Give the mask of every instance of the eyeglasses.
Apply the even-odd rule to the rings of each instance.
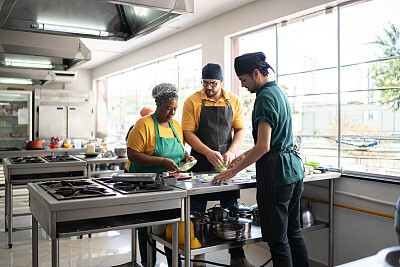
[[[212,82],[202,81],[202,85],[205,87],[208,87],[209,84],[211,87],[215,87],[218,86],[219,82],[215,81]]]

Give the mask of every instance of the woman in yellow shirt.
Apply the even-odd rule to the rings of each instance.
[[[178,170],[178,163],[181,161],[191,161],[195,158],[188,155],[184,149],[183,132],[178,122],[173,119],[178,106],[178,90],[175,85],[167,83],[162,83],[153,88],[152,95],[155,100],[157,107],[154,113],[138,120],[129,134],[127,144],[127,150],[128,160],[125,171],[129,172],[140,173],[150,172],[160,174],[166,171],[174,172]],[[142,227],[139,231],[139,246],[141,257],[142,265],[147,266],[146,238]],[[171,249],[165,248],[169,265],[171,265]],[[156,261],[155,249],[153,249],[153,267]]]
[[[178,105],[178,97],[176,85],[166,83],[162,83],[154,87],[152,94],[157,106],[155,113],[139,119],[129,134],[127,145],[128,162],[125,169],[129,172],[154,172],[160,174],[165,171],[173,172],[178,171],[178,162],[192,160],[195,158],[189,156],[184,149],[183,133],[181,127],[177,121],[173,119]]]

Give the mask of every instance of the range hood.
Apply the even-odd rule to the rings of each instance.
[[[90,60],[91,58],[91,52],[79,38],[74,38],[61,36],[13,31],[0,30],[0,36],[4,36],[8,38],[0,38],[0,67],[5,68],[40,69],[63,71],[68,70]]]
[[[33,32],[101,39],[120,40],[126,40],[143,35],[155,30],[162,24],[184,13],[193,12],[194,0],[4,0],[3,4],[0,11],[0,28],[7,30],[28,31]]]

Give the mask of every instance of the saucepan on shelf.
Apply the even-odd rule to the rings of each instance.
[[[42,149],[44,140],[29,140],[31,141],[26,141],[26,149]]]

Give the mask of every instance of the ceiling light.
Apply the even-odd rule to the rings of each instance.
[[[32,62],[14,61],[9,61],[5,60],[7,61],[2,62],[2,66],[3,65],[6,67],[14,67],[29,68],[48,69],[52,69],[55,67],[51,64],[44,63],[38,62]]]
[[[33,81],[30,79],[14,78],[0,78],[0,83],[7,84],[23,84],[28,85],[33,84]]]
[[[49,24],[38,23],[30,25],[32,28],[39,29],[47,31],[51,31],[62,32],[73,33],[89,35],[100,36],[108,37],[109,36],[113,36],[113,34],[106,31],[96,29],[82,28],[68,26]]]

